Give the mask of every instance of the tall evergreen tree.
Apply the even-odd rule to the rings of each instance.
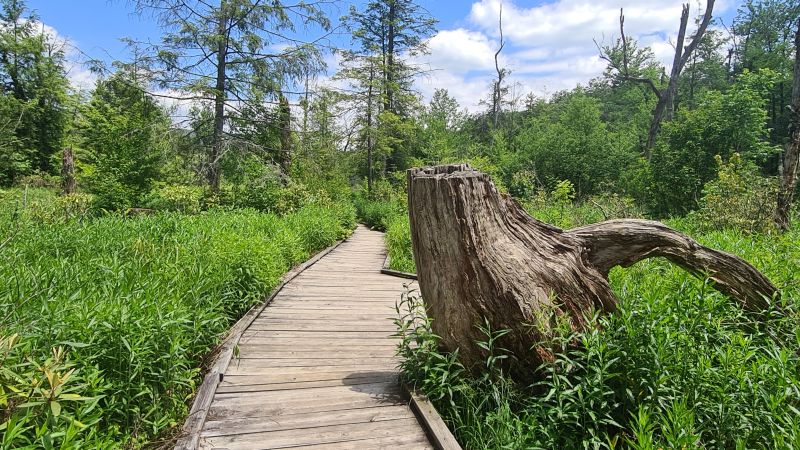
[[[81,159],[89,168],[85,179],[89,191],[95,194],[97,206],[107,209],[123,209],[138,205],[150,189],[152,182],[158,177],[164,154],[164,142],[170,126],[169,118],[154,98],[146,94],[141,80],[128,71],[119,71],[107,79],[98,82],[89,102],[83,109],[78,126],[84,152]]]
[[[61,147],[66,121],[64,106],[68,84],[64,72],[64,59],[63,44],[54,41],[52,37],[47,35],[35,14],[29,13],[23,0],[2,0],[0,6],[0,106],[0,184],[7,184],[32,171],[54,172],[54,157]]]
[[[319,51],[313,46],[292,37],[298,24],[329,29],[329,21],[317,3],[303,3],[285,4],[279,1],[264,2],[259,0],[220,0],[214,4],[204,0],[137,0],[138,10],[151,10],[157,12],[161,24],[166,30],[155,56],[151,61],[159,68],[158,80],[163,86],[190,94],[189,99],[213,103],[213,134],[207,160],[207,180],[212,189],[218,189],[220,182],[220,163],[229,142],[227,131],[228,118],[244,110],[246,106],[270,101],[277,104],[283,88],[303,78],[306,74],[322,68]]]

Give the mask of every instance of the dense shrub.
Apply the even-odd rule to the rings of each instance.
[[[776,207],[777,187],[777,180],[761,176],[753,163],[743,160],[738,153],[734,153],[726,163],[719,155],[715,158],[718,168],[718,177],[705,185],[697,216],[703,228],[707,230],[722,229],[736,229],[748,232],[762,232],[773,228],[773,215]]]
[[[696,110],[680,110],[675,120],[664,124],[662,144],[654,150],[650,166],[652,170],[652,183],[651,192],[654,211],[657,215],[684,214],[697,208],[705,184],[716,177],[718,165],[714,161],[716,154],[727,160],[733,153],[738,153],[747,160],[762,162],[777,150],[764,139],[769,131],[766,127],[767,117],[762,92],[765,86],[769,86],[774,73],[767,71],[758,74],[744,73],[727,92],[710,91],[705,94]]]
[[[175,211],[190,214],[200,213],[202,201],[204,194],[204,189],[197,186],[173,185],[166,185],[158,188],[151,192],[148,199],[148,206],[154,209],[169,211]]]
[[[574,192],[568,180],[557,184],[555,189],[550,192],[542,190],[522,203],[527,212],[537,219],[557,226],[564,229],[568,229],[580,226],[618,218],[641,218],[643,213],[635,204],[633,199],[615,194],[606,194],[591,196],[579,201],[574,202]]]
[[[374,183],[371,192],[367,192],[367,189],[365,185],[358,186],[353,195],[353,202],[356,208],[358,218],[361,222],[374,229],[385,231],[396,216],[406,214],[406,205],[407,199],[405,193],[396,189],[386,180],[379,180]]]
[[[187,412],[187,402],[199,381],[201,360],[233,322],[273,288],[287,269],[348,234],[354,225],[354,211],[348,204],[311,203],[284,217],[247,210],[229,211],[215,210],[192,216],[170,213],[128,218],[113,213],[90,220],[42,221],[30,216],[29,207],[13,213],[18,197],[7,197],[0,211],[0,335],[6,344],[0,352],[0,423],[4,424],[2,448],[93,448],[137,446],[181,425]],[[41,367],[59,376],[66,387],[54,395]],[[35,390],[19,388],[26,385],[37,386]]]
[[[579,197],[587,196],[615,186],[619,182],[621,172],[636,160],[637,156],[632,144],[619,136],[614,136],[602,120],[598,100],[578,92],[547,108],[543,113],[532,118],[516,139],[515,146],[519,151],[520,164],[534,174],[538,182],[552,189],[560,180],[568,180],[572,182]]]
[[[19,186],[26,186],[36,188],[57,188],[60,184],[60,177],[38,172],[21,177],[17,180],[16,184]]]

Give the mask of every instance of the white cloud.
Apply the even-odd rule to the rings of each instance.
[[[507,45],[501,54],[501,64],[512,71],[509,81],[539,95],[547,95],[559,90],[570,89],[602,74],[606,64],[600,59],[594,42],[611,44],[619,34],[619,9],[624,7],[626,35],[639,41],[641,46],[650,46],[658,60],[667,66],[671,64],[674,53],[674,44],[680,17],[682,0],[557,0],[532,7],[522,7],[511,1],[503,1],[503,33]],[[494,74],[494,53],[499,45],[498,19],[501,0],[481,0],[473,3],[464,27],[440,31],[428,41],[431,54],[421,59],[433,72],[419,81],[424,98],[429,99],[436,88],[446,88],[462,105],[473,111],[479,110],[479,99],[487,97]],[[694,31],[694,18],[703,12],[705,1],[691,0],[690,34]],[[718,0],[715,6],[715,16],[731,7],[731,0]]]
[[[436,59],[428,58],[429,63],[453,70],[467,72],[473,70],[492,70],[494,66],[494,54],[496,50],[496,44],[490,41],[486,35],[480,32],[459,28],[452,30],[442,30],[429,40],[428,45],[431,55]]]

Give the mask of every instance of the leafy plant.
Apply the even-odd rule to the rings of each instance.
[[[166,212],[132,219],[113,213],[83,220],[40,221],[30,203],[24,209],[19,201],[22,193],[12,191],[0,206],[0,336],[22,336],[6,340],[0,356],[2,395],[0,442],[7,448],[101,448],[125,446],[137,447],[180,426],[188,410],[187,403],[199,383],[203,359],[233,323],[269,292],[289,268],[350,233],[355,223],[352,206],[320,198],[283,216],[248,210],[225,211],[217,208],[195,216]],[[32,190],[37,202],[58,202],[56,195],[45,197]]]
[[[759,174],[757,168],[752,162],[744,160],[738,153],[733,153],[726,163],[718,154],[715,158],[718,168],[718,177],[705,185],[697,216],[704,229],[736,229],[748,232],[768,232],[773,226],[773,216],[777,193],[777,180],[764,177]]]

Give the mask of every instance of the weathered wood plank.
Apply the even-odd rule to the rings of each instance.
[[[332,414],[326,411],[275,416],[272,420],[264,420],[264,418],[255,418],[213,421],[207,422],[201,436],[222,436],[258,432],[281,431],[294,429],[313,428],[322,426],[343,425],[361,423],[377,422],[401,419],[411,419],[415,417],[413,412],[404,405],[400,406],[379,406],[342,411]]]
[[[343,442],[294,447],[292,448],[307,450],[340,450],[365,449],[407,450],[423,450],[435,448],[429,442],[427,436],[423,434],[409,434],[402,436],[396,436],[384,438],[376,438]]]
[[[339,370],[332,369],[324,370],[312,370],[308,368],[290,368],[294,370],[273,371],[262,374],[255,374],[251,373],[245,374],[226,373],[226,374],[220,386],[235,386],[256,384],[285,383],[330,380],[341,380],[344,386],[349,380],[356,381],[366,377],[397,376],[397,372],[393,369],[353,368],[341,368],[340,366]]]
[[[280,431],[252,433],[229,436],[206,437],[202,439],[213,446],[205,448],[225,447],[232,450],[237,449],[244,450],[270,448],[274,449],[295,447],[303,445],[309,445],[340,442],[346,442],[369,438],[401,436],[411,433],[418,433],[419,425],[416,419],[412,418],[343,425],[325,426],[319,427]]]
[[[264,379],[252,380],[251,384],[242,384],[241,382],[227,383],[221,383],[217,389],[217,393],[236,393],[287,390],[298,390],[323,387],[344,386],[353,386],[361,384],[390,383],[397,383],[398,379],[397,375],[393,373],[381,374],[364,374],[364,377],[354,377],[350,376],[346,378],[340,373],[336,378],[326,380],[271,383],[264,384]]]

